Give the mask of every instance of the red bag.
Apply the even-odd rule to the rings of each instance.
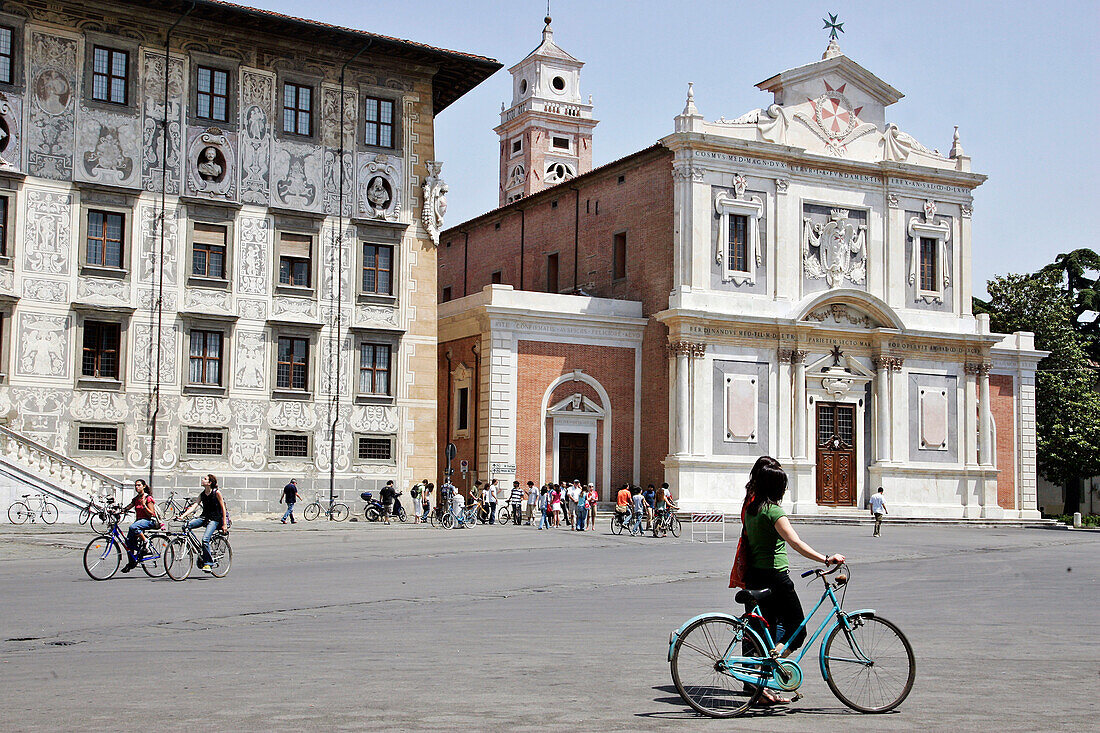
[[[739,539],[731,572],[729,588],[745,588],[745,577],[748,570],[749,555],[750,551],[748,545],[747,537],[744,530],[744,525],[745,513],[743,507],[741,516],[743,529]]]

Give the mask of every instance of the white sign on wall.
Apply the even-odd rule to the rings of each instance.
[[[490,463],[490,474],[516,474],[516,468],[515,464],[497,463]]]

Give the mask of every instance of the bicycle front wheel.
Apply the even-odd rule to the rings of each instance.
[[[333,505],[332,510],[332,520],[339,522],[345,521],[348,518],[350,511],[348,506],[340,503],[338,503]]]
[[[232,550],[229,542],[227,538],[223,536],[216,536],[210,541],[211,550],[211,554],[213,561],[211,574],[218,578],[222,578],[226,576],[230,569],[232,561]]]
[[[23,524],[28,520],[30,513],[29,507],[24,503],[19,500],[10,505],[7,512],[9,520],[12,524]]]
[[[51,503],[44,503],[42,507],[41,517],[44,522],[51,525],[57,521],[59,516],[59,511],[57,506]]]
[[[175,581],[183,581],[188,577],[194,564],[194,554],[191,546],[185,536],[179,536],[172,539],[169,543],[167,549],[167,558],[165,563],[167,575]]]
[[[824,663],[827,684],[836,697],[848,707],[863,713],[884,713],[897,707],[910,693],[915,677],[915,659],[910,643],[901,631],[890,621],[869,613],[848,616],[849,629],[840,624],[830,633],[823,646]]]
[[[681,532],[681,521],[677,516],[673,515],[668,522],[668,527],[673,537],[679,537]]]
[[[449,530],[454,528],[456,519],[454,513],[447,513],[442,517],[441,524],[443,528]]]
[[[122,552],[114,538],[106,535],[101,535],[92,539],[86,547],[83,557],[83,562],[86,572],[93,580],[102,581],[112,578],[120,567]]]
[[[755,703],[761,694],[763,687],[751,684],[744,679],[760,674],[762,681],[767,675],[761,671],[761,664],[738,660],[754,659],[762,662],[766,655],[760,643],[742,621],[724,617],[704,617],[690,624],[678,638],[674,647],[671,660],[672,677],[678,691],[686,703],[698,712],[711,717],[728,718],[741,715]],[[734,672],[742,676],[741,680],[734,676]]]
[[[620,516],[617,514],[611,517],[611,529],[614,535],[621,535],[624,529],[624,524]]]
[[[303,511],[304,518],[308,521],[313,521],[319,516],[320,510],[320,505],[316,503],[308,504]]]
[[[85,506],[80,512],[78,516],[78,523],[81,525],[87,524],[91,516],[91,512],[89,508]]]
[[[163,577],[166,573],[167,549],[169,538],[166,534],[159,533],[147,535],[148,556],[140,563],[143,570],[150,578]]]

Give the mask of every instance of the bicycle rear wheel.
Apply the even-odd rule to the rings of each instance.
[[[84,570],[93,580],[102,581],[112,578],[120,567],[122,552],[120,547],[113,537],[106,535],[101,535],[92,539],[86,547],[83,557]]]
[[[12,524],[23,524],[29,519],[30,513],[29,507],[23,501],[16,501],[10,505],[7,512],[9,520]]]
[[[750,663],[732,664],[726,661],[729,657],[765,658],[765,652],[757,639],[741,620],[713,616],[699,619],[688,626],[676,641],[671,658],[672,677],[678,691],[686,703],[695,710],[710,717],[727,718],[738,716],[750,708],[760,696],[763,688],[734,677],[728,668],[732,666],[743,675],[752,675],[761,668]]]
[[[217,536],[212,538],[210,543],[213,566],[211,570],[211,574],[218,578],[224,578],[228,573],[232,563],[232,550],[229,542],[227,538],[223,536]]]
[[[93,511],[90,517],[89,525],[94,533],[103,534],[108,531],[110,524],[109,517],[105,510]]]
[[[910,693],[915,677],[915,659],[910,643],[901,631],[890,621],[869,613],[849,616],[850,630],[839,625],[830,633],[823,646],[826,681],[830,689],[839,700],[852,709],[865,713],[884,713],[897,707]]]
[[[314,521],[319,515],[320,511],[320,507],[318,503],[314,502],[306,506],[303,512],[304,518],[308,521]]]
[[[78,523],[81,525],[87,524],[91,516],[91,512],[89,508],[85,507],[79,512],[78,519]]]
[[[668,521],[668,526],[669,530],[673,536],[679,538],[681,531],[681,524],[680,519],[673,514]]]
[[[161,533],[147,535],[146,542],[150,552],[149,558],[140,562],[142,569],[149,577],[162,577],[166,574],[167,548],[169,540],[168,535]]]
[[[441,526],[445,529],[449,530],[454,528],[456,520],[454,513],[446,513],[442,518],[441,522]]]
[[[611,517],[611,529],[614,535],[621,535],[625,526],[621,518],[617,513]]]
[[[167,575],[174,580],[183,581],[188,577],[194,564],[194,552],[185,536],[177,536],[170,541],[167,548],[167,559],[165,563]]]
[[[335,503],[332,508],[332,520],[339,522],[345,521],[348,518],[350,511],[347,505],[340,503]]]

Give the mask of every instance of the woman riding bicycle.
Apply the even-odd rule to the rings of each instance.
[[[221,494],[218,488],[217,478],[211,473],[202,478],[201,484],[203,489],[197,501],[178,517],[182,521],[197,510],[201,510],[201,516],[186,523],[187,530],[206,525],[202,541],[203,550],[200,567],[204,572],[210,572],[212,568],[212,557],[210,541],[213,535],[221,528],[228,534],[227,519],[227,511]]]
[[[126,540],[128,552],[128,561],[121,571],[127,573],[138,565],[138,559],[143,554],[139,548],[139,536],[145,530],[160,527],[161,522],[158,516],[156,507],[149,488],[145,481],[138,478],[135,482],[135,497],[122,511],[123,515],[131,509],[135,510],[135,521],[129,525]]]
[[[804,642],[806,634],[804,629],[793,639],[790,635],[803,621],[804,615],[795,587],[788,574],[787,544],[806,558],[827,565],[844,563],[845,556],[837,554],[827,556],[816,551],[800,539],[780,505],[788,484],[788,479],[779,462],[770,456],[761,456],[752,468],[743,509],[744,525],[750,555],[744,586],[748,590],[771,589],[771,594],[759,602],[761,612],[778,643],[775,651],[786,657]],[[760,702],[765,705],[785,704],[791,702],[765,688]]]

